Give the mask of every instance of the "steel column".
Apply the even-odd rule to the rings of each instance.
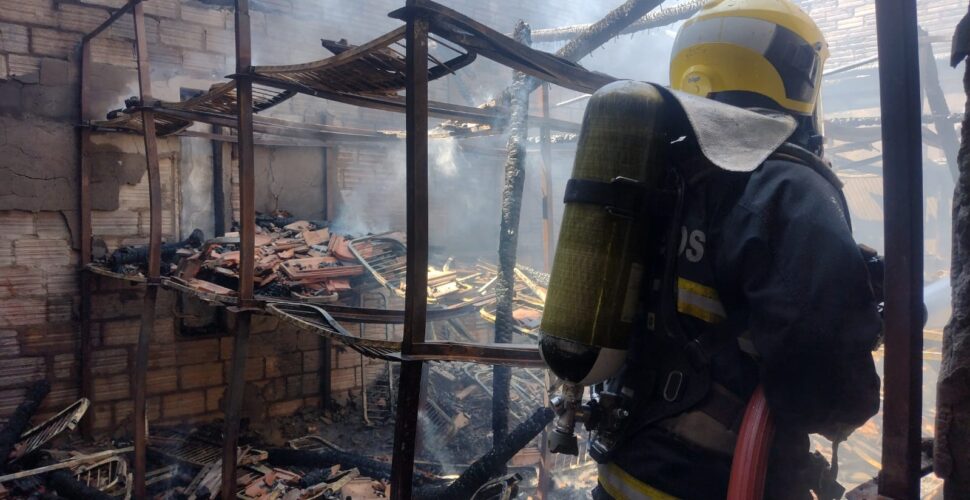
[[[239,434],[242,402],[245,384],[244,378],[253,308],[255,251],[255,195],[254,148],[252,94],[252,80],[250,76],[251,58],[251,26],[248,0],[236,0],[235,21],[236,68],[239,172],[240,184],[240,231],[239,302],[225,415],[225,425],[222,468],[222,490],[224,496],[232,496],[236,488],[237,447]]]
[[[154,112],[147,108],[142,111],[145,153],[148,176],[150,207],[150,215],[148,273],[139,333],[135,356],[133,388],[134,396],[135,461],[134,482],[134,497],[145,498],[146,451],[147,447],[147,424],[146,387],[149,344],[155,323],[155,309],[159,285],[161,258],[161,198],[159,164],[154,121]],[[133,5],[133,14],[140,99],[142,104],[152,101],[150,73],[143,6],[140,2]]]
[[[885,346],[882,470],[879,483],[879,495],[899,499],[919,498],[920,460],[923,270],[921,112],[916,0],[881,0],[875,4],[878,40],[885,206],[886,275]]]
[[[417,17],[406,20],[406,126],[407,258],[405,312],[402,355],[411,354],[413,344],[424,342],[427,310],[428,222],[428,174],[427,170],[428,122],[428,22],[426,18]],[[401,366],[398,401],[396,412],[393,456],[391,478],[393,500],[411,498],[413,470],[423,362],[419,361],[404,361]],[[407,6],[413,5],[413,0],[407,0]]]

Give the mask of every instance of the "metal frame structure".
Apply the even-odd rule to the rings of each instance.
[[[885,172],[887,263],[886,407],[881,494],[893,498],[916,498],[919,475],[919,433],[921,329],[921,208],[920,151],[919,79],[915,0],[885,0],[877,5],[881,86]],[[396,422],[392,476],[394,498],[410,498],[423,362],[434,359],[488,362],[512,361],[530,366],[538,362],[538,353],[508,352],[502,347],[472,344],[424,342],[427,312],[428,214],[428,116],[499,120],[502,109],[484,110],[428,101],[428,33],[457,33],[484,27],[426,0],[407,0],[405,8],[391,14],[406,21],[406,94],[403,100],[397,98],[303,92],[332,100],[406,114],[408,282],[400,357],[402,364]],[[85,76],[90,74],[90,41],[125,14],[132,13],[135,26],[139,84],[151,206],[149,270],[133,380],[135,399],[135,498],[144,498],[146,437],[145,386],[149,337],[152,331],[160,269],[161,223],[160,183],[142,0],[130,0],[81,41],[81,120],[79,150],[81,265],[91,263],[91,166],[86,154],[92,128],[85,122],[88,100]],[[254,129],[252,84],[271,84],[252,72],[249,0],[235,0],[237,114],[234,125],[238,132],[241,209],[241,275],[236,306],[237,319],[226,409],[226,436],[223,452],[223,491],[234,490],[237,444],[251,316],[265,308],[253,298],[254,224]],[[586,92],[610,79],[571,72],[575,67],[541,52],[501,44],[488,38],[476,48],[483,55],[535,77]],[[81,323],[82,395],[91,395],[91,275],[81,272]],[[544,116],[533,121],[549,128],[572,129],[576,127]],[[354,318],[381,316],[350,310],[343,317]],[[507,58],[508,53],[527,57]]]
[[[919,499],[922,386],[923,259],[921,107],[919,53],[916,0],[881,0],[876,6],[883,155],[885,210],[885,354],[882,471],[879,480],[879,495],[900,499]]]

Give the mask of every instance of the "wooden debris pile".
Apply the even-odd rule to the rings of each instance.
[[[271,222],[257,226],[254,283],[256,296],[301,300],[312,302],[334,302],[354,288],[354,279],[364,274],[364,269],[349,250],[346,238],[340,235],[331,235],[328,228],[319,222],[297,220],[281,226]],[[235,295],[239,278],[240,251],[238,231],[217,239],[206,242],[199,251],[181,261],[174,277],[179,282],[199,292],[228,296]]]
[[[93,265],[111,272],[129,277],[146,278],[148,269],[149,247],[145,245],[122,246],[110,254],[106,254],[94,260]],[[205,239],[203,232],[199,229],[195,229],[187,238],[181,241],[172,243],[163,243],[161,247],[161,261],[160,275],[169,277],[177,268],[178,262],[184,257],[194,254],[201,246]]]

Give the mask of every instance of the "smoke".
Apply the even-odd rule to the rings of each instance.
[[[448,177],[454,177],[458,172],[457,156],[458,154],[458,144],[456,138],[448,138],[433,140],[429,141],[429,163],[436,173]]]

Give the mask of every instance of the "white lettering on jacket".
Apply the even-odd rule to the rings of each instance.
[[[706,236],[704,232],[700,230],[688,230],[687,226],[682,226],[681,236],[681,240],[678,253],[680,255],[685,255],[688,261],[695,263],[701,261],[704,255],[704,245],[706,241]]]

